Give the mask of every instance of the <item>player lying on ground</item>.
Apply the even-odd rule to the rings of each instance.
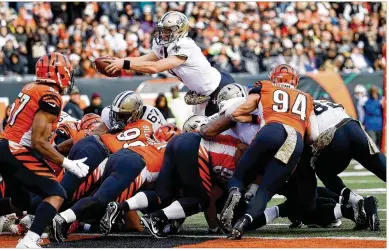
[[[0,200],[0,215],[10,214],[14,209],[20,215],[20,210],[31,211],[31,205],[30,192],[40,195],[44,200],[37,208],[34,221],[26,236],[18,243],[17,248],[39,248],[40,238],[45,228],[52,220],[66,198],[66,193],[62,187],[56,180],[54,173],[46,161],[48,160],[63,167],[78,177],[84,177],[88,172],[89,167],[83,163],[86,159],[78,160],[70,160],[56,151],[49,141],[50,136],[55,130],[60,117],[62,106],[62,99],[61,95],[66,94],[68,89],[72,87],[74,82],[72,69],[69,59],[60,53],[50,53],[40,58],[36,64],[36,81],[24,86],[11,108],[10,118],[4,131],[0,135],[0,173],[7,185],[6,196],[12,197],[12,202],[19,210],[11,207],[10,200],[4,199]]]
[[[167,71],[178,78],[182,83],[188,87],[190,91],[185,96],[185,102],[189,105],[194,105],[194,114],[210,116],[218,112],[218,108],[216,104],[216,98],[219,91],[223,86],[235,82],[233,78],[227,73],[219,72],[216,68],[212,67],[200,49],[193,40],[187,37],[188,33],[188,18],[182,13],[176,11],[172,11],[163,15],[157,24],[157,35],[153,40],[152,51],[145,55],[140,57],[131,57],[122,59],[106,60],[110,63],[105,70],[110,74],[123,70],[133,70],[139,72],[150,74]]]
[[[144,215],[141,219],[146,228],[156,237],[165,237],[166,235],[163,230],[169,220],[176,219],[182,219],[191,215],[195,214],[208,208],[210,201],[211,188],[214,183],[218,183],[231,177],[235,166],[234,160],[235,155],[239,155],[239,151],[237,147],[240,143],[237,139],[228,134],[219,136],[212,141],[207,141],[201,138],[199,134],[195,133],[185,133],[176,137],[168,143],[161,171],[156,182],[156,187],[155,191],[141,192],[118,206],[119,211],[147,209],[154,212],[148,215]],[[182,194],[172,204],[171,202],[181,189]],[[156,207],[163,208],[156,211]],[[106,212],[109,214],[109,207]]]
[[[102,183],[95,192],[91,196],[83,198],[75,203],[75,205],[55,217],[53,223],[52,234],[55,234],[55,240],[60,242],[66,240],[68,228],[72,222],[77,220],[100,219],[103,215],[106,207],[109,202],[116,199],[119,203],[133,196],[141,187],[145,182],[152,183],[158,176],[162,163],[164,150],[167,143],[160,143],[149,139],[147,145],[137,146],[127,146],[122,149],[122,144],[118,151],[113,152],[113,155],[109,157],[102,177],[101,179]],[[166,125],[170,131],[169,138],[164,138],[165,141],[170,139],[181,132],[173,125]],[[164,130],[163,128],[157,132]]]
[[[271,82],[259,82],[257,86],[251,90],[246,102],[230,113],[226,112],[226,116],[238,122],[244,122],[252,118],[250,113],[257,109],[261,112],[261,119],[265,124],[257,134],[255,139],[250,145],[240,160],[234,175],[228,183],[230,189],[229,196],[221,216],[221,220],[227,227],[231,227],[231,223],[234,216],[234,208],[239,202],[246,182],[259,174],[263,176],[257,192],[249,204],[245,215],[236,222],[231,234],[231,238],[238,239],[243,235],[244,228],[261,215],[264,211],[268,202],[287,180],[294,170],[303,151],[303,137],[313,142],[318,135],[318,128],[315,115],[313,111],[313,99],[307,94],[296,89],[299,79],[296,71],[288,65],[280,65],[273,70],[270,76]]]

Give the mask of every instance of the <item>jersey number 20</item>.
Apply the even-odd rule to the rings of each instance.
[[[275,90],[273,94],[273,102],[274,100],[275,104],[273,104],[272,109],[276,112],[282,112],[286,113],[289,112],[290,98],[288,93],[282,90]],[[300,116],[301,120],[305,121],[306,115],[307,103],[307,99],[305,95],[301,94],[298,94],[292,106],[292,108],[291,112]]]

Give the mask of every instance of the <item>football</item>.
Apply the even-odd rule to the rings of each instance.
[[[107,56],[102,56],[104,57],[98,57],[95,61],[94,63],[96,70],[106,76],[111,77],[117,77],[121,75],[121,71],[117,71],[113,74],[108,74],[105,70],[105,68],[110,64],[104,61],[107,60],[114,60],[115,58]]]

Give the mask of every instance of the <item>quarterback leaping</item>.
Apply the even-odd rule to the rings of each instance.
[[[212,67],[200,49],[193,40],[188,37],[188,19],[184,14],[174,11],[165,13],[157,24],[157,33],[153,40],[152,51],[145,55],[140,57],[130,57],[112,60],[106,60],[109,64],[105,69],[107,73],[112,74],[120,70],[133,70],[139,72],[152,74],[167,71],[178,78],[190,90],[185,97],[185,102],[189,105],[195,105],[194,110],[195,114],[210,116],[218,112],[218,107],[216,103],[217,94],[223,86],[236,82],[231,76]]]

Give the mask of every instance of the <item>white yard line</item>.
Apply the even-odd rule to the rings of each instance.
[[[327,237],[262,237],[250,236],[246,236],[243,238],[254,239],[267,239],[284,240],[305,239],[341,239],[362,240],[371,240],[386,241],[386,238],[376,237],[365,237],[349,236],[339,237],[341,236]],[[222,239],[226,238],[225,236],[221,235],[171,235],[172,237],[191,238],[212,238]],[[150,236],[151,237],[150,235],[141,234],[121,233],[113,233],[115,234],[110,234],[107,236],[124,237],[137,237],[141,236],[142,237]],[[79,235],[104,236],[101,234],[92,234],[82,233],[78,234],[79,233],[73,235]]]
[[[343,172],[339,174],[339,177],[352,177],[369,176],[374,176],[376,175],[371,172],[367,171],[362,171],[358,172]]]

